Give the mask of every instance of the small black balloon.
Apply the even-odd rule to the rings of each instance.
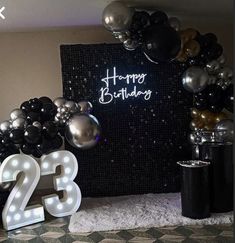
[[[54,149],[59,149],[63,144],[63,140],[61,136],[59,135],[58,135],[52,140],[53,148]]]
[[[208,46],[207,53],[208,58],[210,61],[218,58],[222,55],[223,51],[223,47],[220,44],[216,43],[215,44],[210,46],[209,48]]]
[[[144,11],[136,11],[133,16],[132,21],[131,27],[129,28],[136,30],[140,30],[146,26],[146,24],[147,26],[150,20],[150,17],[148,13]]]
[[[25,129],[24,136],[25,141],[30,144],[37,144],[41,139],[41,133],[39,129],[40,128],[38,128],[34,126],[31,125],[29,126]]]
[[[152,15],[151,13],[150,20],[151,24],[163,25],[164,24],[168,23],[168,17],[166,13],[161,11],[158,11],[154,12]]]
[[[225,97],[224,101],[224,105],[227,110],[231,112],[233,112],[233,105],[234,99],[233,88],[233,84],[230,84],[226,89],[224,92]]]
[[[54,118],[57,113],[57,108],[55,104],[53,103],[45,103],[42,105],[41,112],[41,116],[43,121],[55,120],[54,119]]]
[[[21,150],[23,153],[28,155],[32,154],[34,150],[34,146],[31,144],[25,143],[21,145]]]
[[[215,105],[220,104],[222,105],[224,101],[224,92],[221,86],[219,86],[215,84],[212,84],[207,86],[206,91],[208,95],[208,104],[211,105]]]
[[[32,155],[37,158],[40,158],[43,154],[43,152],[39,149],[36,147],[35,148],[32,152]]]
[[[29,125],[30,124],[31,124],[35,121],[36,121],[40,122],[41,120],[41,118],[40,113],[34,112],[32,111],[28,113],[26,118]]]
[[[194,107],[199,110],[204,110],[208,108],[207,94],[204,89],[202,92],[197,92],[199,93],[194,94]]]
[[[25,113],[29,113],[31,111],[31,107],[29,101],[27,101],[23,102],[20,106],[20,109],[24,111]]]
[[[6,135],[2,137],[1,143],[5,145],[6,146],[10,146],[12,143],[11,138],[10,140],[9,134],[6,134]]]
[[[0,144],[0,153],[4,152],[8,149],[7,148],[4,144]]]
[[[15,144],[19,144],[23,143],[24,139],[24,131],[21,129],[15,129],[11,130],[11,131],[9,135],[10,140]]]
[[[169,61],[174,58],[175,58],[178,53],[180,50],[181,46],[181,42],[179,34],[171,27],[170,26],[154,25],[155,26],[150,26],[145,29],[143,33],[143,40],[144,38],[143,49],[144,52],[150,59],[155,60],[161,62]]]
[[[58,131],[58,127],[56,123],[52,121],[48,121],[44,123],[43,126],[42,131],[45,138],[53,138],[57,135]]]
[[[208,110],[215,113],[218,113],[222,111],[224,107],[224,104],[216,104],[212,105],[208,105]]]
[[[53,103],[53,102],[50,98],[46,96],[43,96],[38,99],[44,104],[47,103]]]

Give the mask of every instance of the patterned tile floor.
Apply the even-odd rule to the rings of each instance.
[[[0,225],[0,242],[21,242],[38,243],[42,242],[57,243],[122,243],[128,242],[133,243],[170,243],[174,242],[181,243],[209,243],[207,242],[216,243],[230,243],[234,242],[233,235],[233,225],[215,225],[211,226],[207,225],[201,226],[179,226],[173,227],[153,228],[145,229],[127,230],[103,232],[81,233],[83,234],[70,233],[68,229],[69,217],[59,218],[52,218],[52,216],[46,215],[46,221],[11,231],[5,232]]]

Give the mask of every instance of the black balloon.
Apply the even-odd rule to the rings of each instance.
[[[141,30],[149,23],[150,17],[148,13],[144,11],[136,11],[133,16],[132,21],[132,23],[130,27],[130,30],[136,31]]]
[[[11,139],[9,138],[9,134],[6,134],[6,135],[2,137],[1,142],[3,144],[6,146],[10,146],[12,143]]]
[[[52,140],[53,148],[54,149],[59,149],[63,144],[63,140],[61,136],[59,135],[58,135]]]
[[[224,100],[224,92],[222,88],[222,87],[215,84],[210,84],[212,85],[208,85],[205,91],[207,92],[208,96],[208,103],[211,105],[223,104]]]
[[[195,94],[194,95],[194,107],[199,110],[203,110],[207,109],[208,105],[207,100],[207,92],[206,94],[205,90],[202,91]]]
[[[32,155],[37,158],[40,158],[43,154],[43,152],[39,149],[37,147],[32,151]]]
[[[46,138],[50,139],[51,138],[55,138],[56,134],[57,136],[58,131],[58,127],[56,123],[52,121],[48,121],[44,123],[43,126],[42,130],[43,134],[45,137]]]
[[[167,24],[168,22],[168,16],[166,15],[167,14],[161,11],[157,11],[155,12],[152,14],[151,13],[150,20],[151,24],[155,24],[160,25]]]
[[[30,144],[37,144],[41,139],[41,133],[39,129],[40,128],[38,128],[34,126],[31,125],[29,126],[25,129],[24,136],[26,142]]]
[[[25,113],[29,113],[31,111],[31,107],[29,101],[26,101],[22,103],[20,107],[20,109],[24,111]]]
[[[34,98],[36,99],[33,99],[30,103],[31,110],[34,112],[40,112],[42,106],[42,102],[38,99]]]
[[[38,99],[44,104],[47,103],[53,103],[53,102],[49,97],[43,96]]]
[[[43,121],[54,120],[54,118],[57,113],[57,108],[55,104],[53,103],[45,103],[42,105],[41,112],[41,117]]]
[[[225,93],[224,96],[225,94],[224,105],[225,107],[228,111],[233,112],[233,104],[234,100],[233,89],[233,84],[230,84],[226,89],[224,92]]]
[[[146,28],[143,33],[143,39],[144,41],[143,46],[143,50],[144,52],[150,59],[155,60],[161,62],[168,61],[172,59],[177,55],[180,50],[181,46],[181,42],[179,34],[171,27],[170,26],[154,25]]]
[[[222,55],[223,51],[223,47],[219,44],[215,43],[215,44],[210,46],[206,51],[208,58],[210,61],[218,58]]]
[[[24,143],[26,144],[22,144],[21,147],[21,151],[25,154],[29,155],[33,153],[34,149],[34,146],[31,144]]]
[[[201,49],[204,49],[211,46],[212,45],[216,44],[217,42],[217,38],[215,34],[211,33],[205,33],[207,34],[203,35],[198,34],[195,39],[195,40],[199,42]]]
[[[19,144],[23,143],[24,139],[24,131],[21,129],[15,129],[11,130],[11,131],[9,135],[10,140],[15,144]]]
[[[40,122],[41,120],[41,118],[40,113],[34,112],[32,111],[28,113],[26,118],[29,125],[30,124],[31,124],[35,121],[36,121]]]

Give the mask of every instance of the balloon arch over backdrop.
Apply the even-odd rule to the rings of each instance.
[[[223,110],[233,112],[233,83],[232,85],[233,74],[232,69],[225,64],[226,59],[223,53],[223,48],[217,41],[216,35],[212,33],[201,34],[199,31],[192,28],[181,30],[181,23],[179,19],[175,17],[168,18],[167,13],[160,11],[155,11],[151,13],[144,11],[138,11],[125,5],[124,3],[116,1],[111,3],[104,9],[102,19],[104,27],[112,33],[114,37],[120,40],[126,50],[131,51],[140,48],[148,60],[157,64],[161,62],[169,63],[172,62],[178,63],[185,67],[185,71],[182,75],[182,85],[187,91],[192,92],[194,99],[194,106],[191,110],[192,120],[190,126],[193,132],[190,135],[190,141],[194,144],[207,141],[215,141],[232,142],[233,136],[233,121],[228,118],[228,113]]]

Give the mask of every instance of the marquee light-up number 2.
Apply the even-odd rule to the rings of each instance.
[[[0,182],[8,182],[15,181],[19,173],[24,172],[20,176],[10,194],[5,205],[2,213],[2,217],[3,225],[5,229],[10,230],[34,223],[36,223],[44,220],[44,211],[42,205],[35,205],[27,207],[26,206],[34,190],[37,185],[40,178],[40,168],[37,162],[31,157],[27,155],[20,154],[18,155],[13,155],[6,158],[3,162],[0,168]]]
[[[45,219],[44,214],[43,205],[38,205],[26,206],[34,190],[37,185],[41,175],[55,174],[57,166],[61,166],[61,174],[53,178],[55,191],[63,190],[64,196],[60,201],[59,197],[55,194],[46,196],[42,198],[45,209],[52,215],[56,217],[60,217],[70,215],[77,211],[81,202],[81,194],[80,189],[76,183],[72,181],[76,176],[78,170],[78,166],[76,158],[70,151],[58,151],[43,157],[41,161],[41,170],[36,160],[30,156],[22,154],[12,155],[6,158],[0,166],[0,183],[4,182],[17,181],[8,198],[3,210],[2,215],[3,226],[6,230],[10,230],[42,221]],[[23,171],[19,178],[16,176]]]
[[[78,170],[78,164],[75,156],[71,152],[67,151],[58,151],[50,154],[41,159],[41,175],[55,174],[57,166],[61,166],[61,174],[53,177],[54,188],[57,192],[63,190],[63,197],[60,201],[58,195],[54,194],[49,195],[42,198],[45,209],[52,215],[56,217],[61,217],[65,216],[70,215],[76,212],[80,205],[81,201],[81,193],[80,189],[77,184],[73,181],[77,174]]]

